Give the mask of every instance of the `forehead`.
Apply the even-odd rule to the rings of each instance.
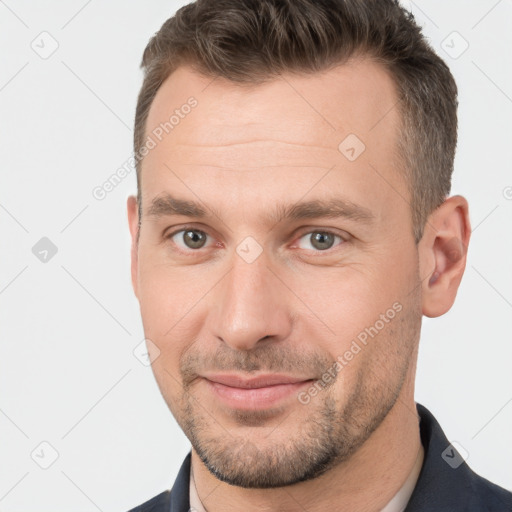
[[[376,183],[380,188],[381,202],[388,198],[390,190],[384,190],[382,178],[391,183],[391,188],[407,194],[401,175],[397,170],[397,139],[399,127],[399,113],[393,80],[384,67],[368,59],[353,60],[324,72],[306,75],[286,74],[258,85],[237,84],[222,78],[207,78],[186,67],[178,68],[161,86],[151,106],[146,126],[146,135],[155,139],[156,145],[143,160],[142,197],[152,200],[162,190],[176,185],[176,180],[183,181],[205,196],[222,179],[225,195],[233,197],[242,191],[248,197],[270,193],[277,184],[282,193],[300,193],[314,178],[331,169],[335,169],[322,184],[325,192],[345,180],[361,196],[375,194]],[[154,136],[156,130],[162,140]]]
[[[175,110],[180,110],[192,96],[198,104],[190,118],[180,119],[177,125],[173,127],[171,141],[177,144],[184,141],[193,144],[222,143],[241,138],[250,127],[252,136],[261,135],[266,138],[271,134],[305,144],[322,142],[330,147],[344,134],[353,133],[369,143],[375,143],[380,132],[388,133],[390,125],[396,126],[398,120],[397,99],[392,78],[383,66],[367,58],[350,60],[344,64],[324,72],[306,75],[286,74],[260,84],[238,84],[220,77],[214,78],[202,76],[188,67],[180,67],[164,81],[153,100],[146,125],[146,134],[150,133],[152,128],[168,121]],[[199,116],[201,123],[193,123]]]

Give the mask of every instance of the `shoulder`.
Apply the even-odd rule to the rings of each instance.
[[[509,491],[493,483],[471,471],[471,487],[476,500],[480,500],[481,510],[486,510],[494,512],[503,511],[512,511],[512,492]]]
[[[191,454],[189,451],[182,464],[171,491],[167,490],[156,496],[150,500],[130,510],[129,512],[187,512],[189,509],[189,488],[190,472]]]
[[[474,472],[446,437],[439,424],[431,413],[418,403],[417,408],[420,419],[420,433],[425,452],[424,462],[421,472],[407,508],[406,512],[448,511],[452,512],[459,511],[497,512],[512,511],[512,493],[487,480]]]
[[[170,491],[167,490],[158,495],[146,502],[130,510],[129,512],[168,512],[170,508]]]

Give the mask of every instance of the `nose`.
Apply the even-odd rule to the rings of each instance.
[[[288,337],[292,329],[293,315],[286,300],[291,300],[286,294],[283,284],[275,277],[274,273],[267,266],[267,260],[262,255],[255,261],[248,263],[234,253],[232,267],[215,291],[213,298],[213,307],[210,311],[210,333],[234,349],[248,351],[264,340],[279,341]]]

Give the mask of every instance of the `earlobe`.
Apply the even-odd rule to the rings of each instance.
[[[422,282],[422,307],[424,315],[430,317],[440,316],[448,311],[452,306],[465,269],[467,252],[470,236],[470,226],[467,200],[460,196],[454,196],[449,198],[431,214],[426,224],[423,238],[419,244],[420,267]]]
[[[127,207],[128,221],[131,238],[131,274],[132,286],[135,294],[138,298],[138,243],[139,229],[138,206],[137,200],[135,196],[130,196],[127,201]]]

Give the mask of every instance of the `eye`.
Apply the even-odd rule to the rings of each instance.
[[[335,234],[327,231],[312,231],[302,236],[299,240],[298,244],[299,248],[308,250],[323,251],[330,249],[334,246],[336,239],[343,243],[341,236]]]
[[[196,249],[200,249],[204,247],[206,243],[208,235],[204,232],[200,230],[196,229],[189,229],[183,229],[172,233],[169,237],[179,248],[185,250]]]

